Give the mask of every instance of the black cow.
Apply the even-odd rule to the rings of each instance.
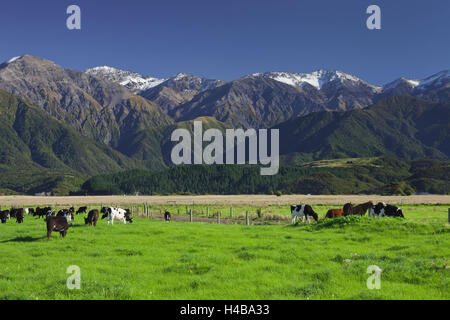
[[[171,215],[169,211],[167,210],[165,210],[164,215],[164,220],[167,221],[171,221]]]
[[[88,214],[88,217],[83,219],[85,220],[85,224],[89,224],[89,226],[95,225],[93,226],[96,227],[97,222],[99,218],[99,212],[96,208],[95,210],[91,210]]]
[[[10,217],[12,218],[16,218],[16,220],[18,223],[22,223],[23,222],[25,210],[22,208],[15,208],[10,210]]]
[[[61,237],[65,237],[70,226],[69,225],[66,218],[65,217],[49,216],[46,218],[47,228],[47,238],[49,241],[52,232],[55,231],[60,232]]]
[[[25,213],[24,209],[18,209],[15,214],[16,222],[20,224],[23,223],[24,219],[24,211]]]
[[[86,214],[87,212],[87,207],[85,206],[81,207],[76,211],[76,213],[77,215],[81,213],[82,213]]]
[[[5,224],[7,220],[10,219],[10,211],[8,210],[3,210],[5,211],[0,211],[0,219],[1,223]]]
[[[19,209],[15,208],[11,208],[10,213],[10,218],[16,218],[16,215],[18,211],[19,213]]]
[[[36,215],[40,218],[41,217],[47,217],[48,212],[52,210],[52,208],[51,207],[47,207],[43,208],[37,207],[35,211],[35,217]]]
[[[129,209],[125,209],[126,213],[125,214],[125,218],[127,222],[132,223],[133,223],[133,219],[131,217],[131,211]]]
[[[378,217],[386,216],[391,217],[399,217],[404,218],[403,211],[399,208],[395,206],[380,202],[374,207],[373,211],[375,215],[378,215]]]
[[[293,224],[298,216],[299,217],[304,221],[304,219],[308,220],[309,223],[309,218],[311,217],[316,221],[318,221],[318,214],[314,212],[314,211],[311,206],[306,204],[301,204],[303,205],[292,205],[291,208],[291,223]]]

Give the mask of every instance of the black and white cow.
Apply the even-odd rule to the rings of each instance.
[[[6,223],[6,221],[10,219],[10,211],[8,210],[3,210],[5,211],[0,211],[0,220],[2,224]]]
[[[170,212],[166,209],[164,213],[164,220],[167,221],[171,221],[171,216]]]
[[[103,213],[103,214],[101,219],[107,218],[107,223],[110,224],[114,224],[114,220],[117,220],[120,225],[121,220],[125,225],[127,221],[127,212],[125,209],[109,207],[104,207],[101,209],[101,213]]]
[[[61,217],[65,217],[68,222],[70,222],[74,220],[74,215],[73,211],[75,210],[67,209],[61,209],[56,216]]]
[[[56,215],[54,211],[50,209],[51,210],[48,210],[45,214],[45,216],[44,220],[47,221],[50,219],[48,218],[55,217]]]
[[[382,216],[395,217],[400,217],[404,218],[403,211],[399,208],[395,206],[387,204],[383,202],[379,202],[378,204],[374,206],[374,208],[370,210],[369,215],[373,216],[384,217]]]
[[[314,212],[314,211],[310,205],[304,204],[300,204],[302,205],[292,205],[291,208],[291,223],[293,224],[298,217],[300,217],[304,223],[305,219],[309,222],[310,222],[310,217],[311,217],[316,221],[318,221],[318,214]]]

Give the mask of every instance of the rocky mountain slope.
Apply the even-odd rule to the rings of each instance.
[[[172,119],[158,106],[142,97],[132,94],[125,87],[97,76],[92,76],[82,72],[63,68],[50,61],[37,57],[26,55],[0,65],[0,88],[14,94],[28,99],[41,108],[50,115],[71,126],[81,134],[120,150],[127,141],[128,137],[141,129],[158,127],[173,123]]]

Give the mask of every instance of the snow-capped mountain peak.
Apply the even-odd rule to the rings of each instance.
[[[450,70],[445,70],[419,81],[419,86],[422,88],[427,87],[432,85],[434,86],[438,86],[442,85],[443,81],[447,81],[450,80]]]
[[[422,90],[431,86],[437,87],[442,85],[446,81],[450,81],[450,70],[445,70],[440,72],[423,79],[411,79],[402,77],[394,81],[383,86],[383,91],[391,90],[397,87],[402,84],[406,84],[414,89]]]
[[[7,61],[6,64],[8,64],[12,63],[17,60],[23,57],[21,56],[18,56],[14,57]]]
[[[141,74],[125,70],[122,70],[107,66],[101,66],[85,70],[86,74],[100,76],[108,80],[118,83],[127,88],[134,93],[138,93],[142,91],[157,86],[168,79],[160,79],[148,76],[141,75]]]
[[[379,87],[371,85],[358,78],[355,76],[336,70],[325,70],[321,69],[310,73],[301,73],[279,72],[269,72],[262,74],[256,74],[253,76],[260,76],[270,78],[277,81],[296,87],[302,87],[307,84],[312,86],[319,90],[321,90],[324,85],[331,82],[339,82],[344,83],[344,82],[356,84],[362,84],[371,87],[376,91],[380,89]]]

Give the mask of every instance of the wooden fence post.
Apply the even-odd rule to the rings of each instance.
[[[190,214],[189,213],[189,212],[188,209],[189,211],[187,204],[186,206],[186,215]]]
[[[190,222],[193,222],[193,214],[192,209],[190,209],[189,214],[190,218]]]
[[[231,205],[230,210],[230,219],[234,218],[233,217],[233,208]]]
[[[249,223],[249,213],[250,212],[246,211],[246,224],[248,227]]]
[[[207,207],[206,210],[207,217],[209,218],[209,207]]]
[[[221,213],[219,210],[217,217],[217,223],[220,224]]]

